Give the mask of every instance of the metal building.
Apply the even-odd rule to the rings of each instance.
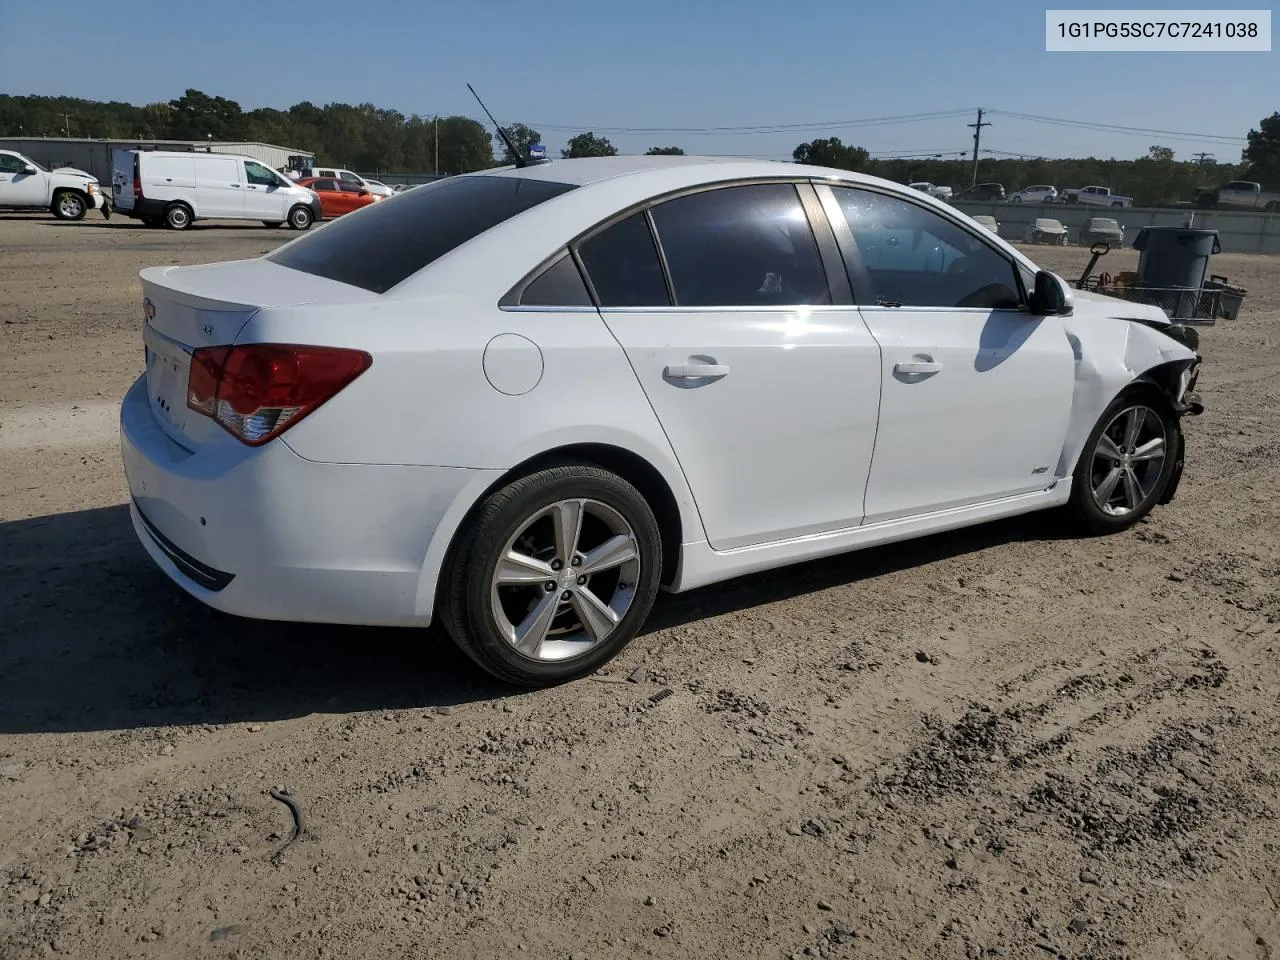
[[[18,138],[0,138],[0,149],[14,150],[27,156],[46,167],[69,166],[83,170],[95,176],[101,183],[110,184],[112,176],[112,154],[116,148],[132,149],[231,153],[249,156],[275,169],[289,166],[291,157],[302,157],[305,165],[313,164],[314,154],[310,151],[256,142],[144,140],[73,138],[22,137]]]

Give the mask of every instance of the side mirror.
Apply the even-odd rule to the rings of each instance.
[[[362,188],[358,191],[358,195],[363,196],[368,196],[371,192],[367,189]]]
[[[1034,287],[1030,299],[1030,311],[1034,314],[1044,316],[1069,315],[1073,312],[1074,297],[1069,287],[1060,277],[1048,271],[1040,270],[1035,276]]]
[[[27,174],[35,174],[39,171],[33,166],[29,164],[24,165],[23,172]]]

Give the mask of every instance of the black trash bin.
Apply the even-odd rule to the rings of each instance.
[[[1217,230],[1170,226],[1149,226],[1141,228],[1132,246],[1140,252],[1137,286],[1146,293],[1145,299],[1162,307],[1174,318],[1193,318],[1199,314],[1200,293],[1206,277],[1211,256],[1222,251]]]

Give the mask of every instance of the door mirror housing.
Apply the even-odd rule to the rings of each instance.
[[[1034,286],[1029,303],[1030,311],[1034,314],[1043,316],[1068,315],[1073,312],[1074,297],[1066,282],[1056,275],[1048,271],[1040,270],[1035,275]]]
[[[39,171],[32,165],[28,164],[23,166],[23,173],[28,174],[35,174]]]

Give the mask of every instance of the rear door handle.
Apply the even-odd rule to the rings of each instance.
[[[664,369],[664,376],[668,379],[694,379],[717,378],[723,377],[729,374],[730,368],[726,365],[710,363],[688,363],[684,364],[669,364]]]

